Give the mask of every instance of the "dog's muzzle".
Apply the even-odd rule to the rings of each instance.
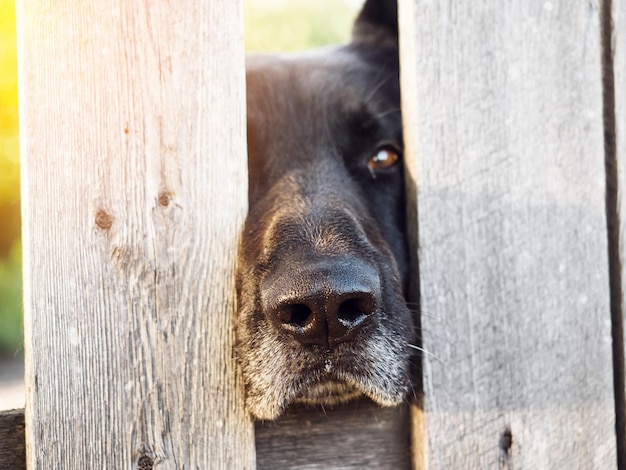
[[[245,383],[248,409],[260,419],[274,419],[292,402],[330,405],[347,401],[359,395],[365,395],[382,405],[396,405],[404,399],[410,385],[408,373],[409,341],[412,334],[412,322],[403,297],[399,272],[390,249],[378,231],[375,222],[358,202],[351,202],[349,192],[343,199],[324,192],[324,197],[293,197],[287,201],[285,194],[300,194],[283,186],[282,197],[265,199],[272,205],[258,207],[250,216],[240,252],[238,274],[239,323],[237,333],[237,354]]]

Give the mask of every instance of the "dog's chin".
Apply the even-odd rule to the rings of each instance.
[[[367,397],[381,406],[397,406],[403,402],[411,385],[407,382],[389,390],[348,376],[346,381],[334,378],[318,381],[299,387],[288,387],[277,393],[271,393],[262,397],[248,397],[247,404],[248,410],[257,418],[263,420],[273,420],[279,417],[289,405],[294,404],[309,406],[330,406],[340,405],[354,400],[361,397]]]
[[[300,395],[295,398],[293,402],[308,405],[323,405],[330,406],[348,402],[363,395],[362,391],[346,383],[333,380],[328,381],[315,384],[303,390]]]

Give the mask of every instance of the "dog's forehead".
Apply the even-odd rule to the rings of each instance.
[[[377,85],[376,80],[384,82],[385,70],[376,71],[372,64],[365,61],[357,54],[339,48],[300,55],[253,56],[247,59],[248,116],[250,120],[276,121],[277,125],[280,121],[315,117],[317,121],[328,123],[334,118],[333,114],[339,113],[348,114],[359,110],[365,104],[375,107],[377,103],[371,99]]]

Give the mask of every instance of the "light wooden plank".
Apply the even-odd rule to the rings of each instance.
[[[330,409],[293,407],[275,422],[258,422],[256,428],[258,470],[323,470],[327,469],[340,470],[369,468],[380,470],[407,470],[411,468],[411,462],[409,450],[409,424],[408,407],[382,408],[368,400],[362,400]]]
[[[616,461],[606,225],[599,12],[594,2],[448,0],[440,2],[405,0],[400,2],[403,103],[410,183],[416,185],[419,220],[419,257],[423,345],[424,413],[415,412],[416,428],[425,427],[423,449],[417,449],[416,468],[615,468]]]
[[[88,2],[37,0],[18,2],[20,102],[23,166],[27,458],[29,468],[207,468],[242,469],[255,467],[253,425],[244,411],[233,363],[233,269],[237,238],[247,207],[244,59],[240,1],[212,1]]]
[[[605,57],[604,70],[607,75],[605,83],[605,117],[607,128],[609,158],[613,160],[613,165],[609,165],[609,171],[615,170],[615,174],[609,174],[609,178],[613,177],[616,184],[612,195],[615,199],[615,213],[610,215],[613,219],[610,225],[617,230],[614,250],[615,264],[613,273],[614,277],[616,273],[621,285],[615,285],[616,279],[612,279],[619,307],[614,312],[614,337],[616,341],[621,340],[622,348],[615,348],[616,383],[622,390],[616,390],[617,398],[618,452],[619,468],[626,468],[626,372],[624,360],[624,353],[626,346],[624,335],[624,314],[626,310],[626,243],[626,71],[626,3],[618,0],[604,2],[603,7],[607,9],[603,24],[606,34],[604,48]]]

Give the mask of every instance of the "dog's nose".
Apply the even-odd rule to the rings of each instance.
[[[373,315],[377,308],[380,289],[380,282],[378,274],[374,267],[364,262],[355,260],[321,261],[295,272],[290,269],[280,269],[275,276],[269,276],[263,284],[262,297],[265,311],[273,324],[280,330],[291,335],[304,345],[317,345],[329,349],[341,342],[350,340],[369,323],[368,319]]]

